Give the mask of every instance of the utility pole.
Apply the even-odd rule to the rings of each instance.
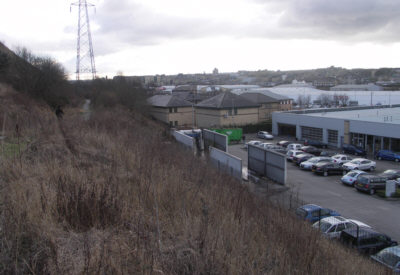
[[[93,48],[88,11],[88,7],[94,7],[94,5],[89,3],[85,0],[79,0],[79,2],[72,3],[70,7],[71,12],[71,6],[77,6],[79,10],[78,15],[78,21],[77,44],[76,71],[76,80],[81,80],[81,74],[91,74],[92,79],[95,79],[96,75],[96,71],[95,64]]]

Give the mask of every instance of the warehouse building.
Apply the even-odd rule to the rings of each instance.
[[[344,144],[353,144],[366,149],[368,153],[372,153],[381,149],[386,149],[396,151],[400,151],[400,105],[382,105],[384,106],[343,108],[321,109],[314,109],[298,111],[278,112],[273,113],[272,118],[273,135],[288,135],[296,137],[299,141],[307,139],[320,141],[339,148]]]

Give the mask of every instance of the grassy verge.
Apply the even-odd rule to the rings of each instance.
[[[383,198],[386,198],[386,191],[384,190],[378,190],[377,189],[376,194],[379,196]],[[396,191],[392,196],[392,198],[400,198],[400,187],[399,189],[397,186]]]

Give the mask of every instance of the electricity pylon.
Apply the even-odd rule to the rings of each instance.
[[[94,56],[90,25],[88,11],[88,7],[94,7],[94,5],[89,3],[85,0],[79,0],[79,2],[72,3],[71,6],[78,6],[79,10],[78,21],[77,48],[76,69],[76,80],[81,80],[81,74],[91,74],[93,80],[96,76],[95,60]]]

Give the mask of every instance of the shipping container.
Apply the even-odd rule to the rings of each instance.
[[[228,138],[228,144],[230,144],[233,142],[240,142],[242,139],[243,133],[242,128],[231,128],[227,129],[210,129],[215,132],[226,135]]]

